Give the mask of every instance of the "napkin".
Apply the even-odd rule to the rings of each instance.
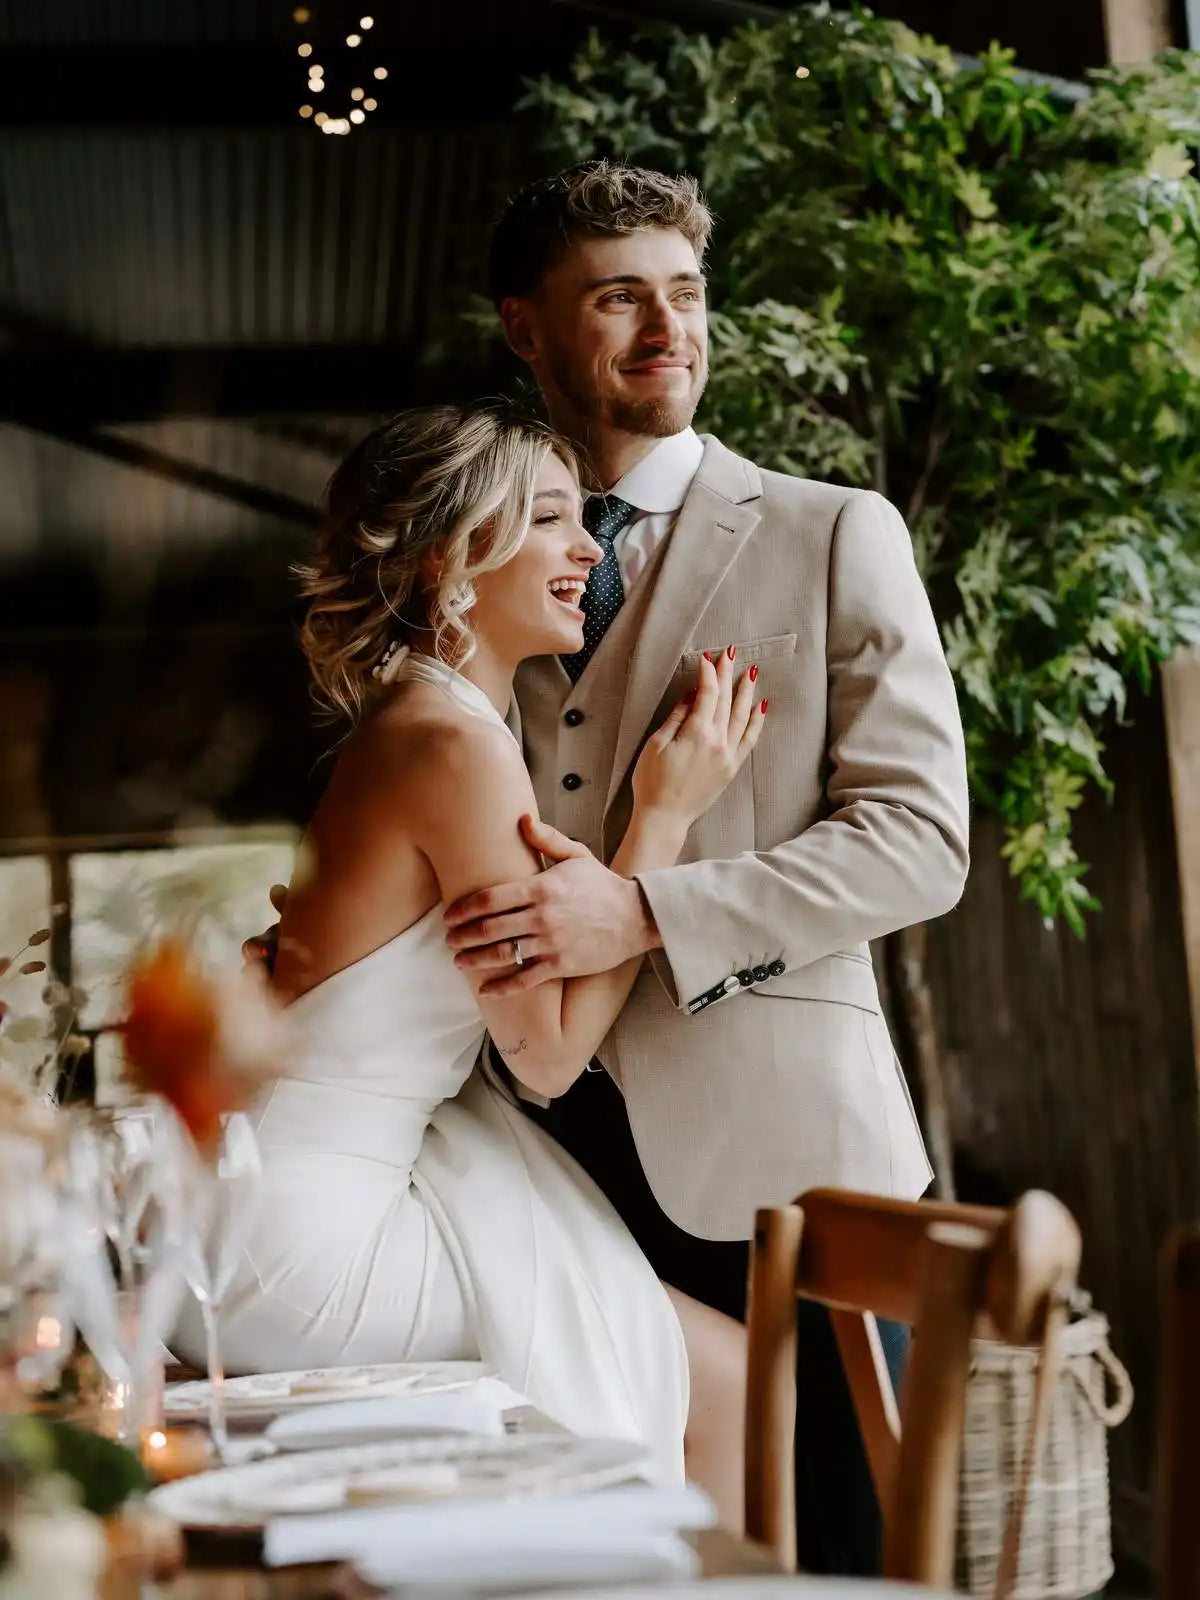
[[[716,1519],[713,1503],[704,1492],[692,1485],[676,1489],[637,1484],[586,1493],[515,1500],[468,1500],[351,1510],[277,1518],[267,1524],[264,1536],[264,1560],[267,1566],[346,1560],[374,1567],[410,1554],[415,1559],[426,1552],[443,1551],[447,1565],[466,1552],[538,1550],[552,1543],[560,1553],[572,1544],[581,1551],[600,1546],[645,1551],[645,1540],[672,1536],[679,1531],[712,1526]]]
[[[355,1563],[360,1579],[397,1597],[410,1593],[480,1591],[491,1593],[568,1585],[654,1582],[697,1576],[701,1566],[695,1551],[678,1535],[626,1533],[609,1539],[577,1533],[569,1537],[554,1529],[545,1529],[535,1543],[530,1537],[496,1538],[481,1546],[452,1549],[425,1539],[385,1555],[378,1554]]]
[[[504,1402],[475,1389],[393,1396],[338,1402],[280,1415],[265,1429],[266,1439],[282,1450],[305,1450],[368,1443],[419,1435],[460,1434],[496,1436],[504,1434]]]

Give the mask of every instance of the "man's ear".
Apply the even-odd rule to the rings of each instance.
[[[517,357],[528,363],[537,357],[538,349],[530,306],[527,300],[513,296],[502,300],[499,312],[509,347]]]

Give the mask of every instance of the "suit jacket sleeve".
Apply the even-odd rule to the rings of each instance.
[[[638,878],[664,942],[653,963],[674,1001],[686,1010],[763,952],[792,969],[951,909],[961,896],[968,865],[968,810],[964,743],[955,692],[903,519],[891,504],[873,491],[850,494],[832,534],[827,624],[829,813],[799,836],[771,849],[646,872]]]

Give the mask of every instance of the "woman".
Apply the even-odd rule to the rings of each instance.
[[[639,966],[541,986],[508,1000],[477,996],[444,945],[442,902],[527,873],[533,861],[518,828],[536,804],[520,751],[504,720],[517,663],[532,655],[576,652],[582,645],[581,595],[601,551],[583,528],[577,466],[567,446],[539,426],[488,410],[437,408],[403,414],[371,434],[334,474],[318,560],[304,575],[311,604],[301,637],[317,691],[352,724],[308,833],[282,918],[273,983],[302,1027],[303,1055],[263,1108],[257,1124],[266,1172],[263,1202],[224,1324],[228,1363],[240,1370],[482,1356],[547,1413],[580,1432],[638,1437],[652,1447],[662,1479],[680,1477],[691,1359],[693,1395],[688,1471],[716,1494],[725,1517],[737,1517],[739,1346],[717,1314],[664,1290],[605,1199],[479,1059],[486,1028],[514,1081],[539,1097],[561,1095],[588,1063],[626,998]],[[635,811],[612,868],[627,875],[674,862],[691,822],[715,800],[754,746],[764,719],[747,677],[735,687],[730,662],[702,663],[697,690],[649,741],[634,772]]]

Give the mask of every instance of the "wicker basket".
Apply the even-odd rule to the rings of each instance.
[[[1108,1347],[1108,1320],[1090,1311],[1060,1332],[1062,1368],[1054,1385],[1047,1428],[1028,1487],[1013,1600],[1075,1600],[1102,1590],[1112,1574],[1107,1434],[1130,1410],[1134,1393],[1127,1372]],[[973,1596],[991,1596],[996,1590],[997,1567],[1013,1490],[1029,1440],[1039,1351],[978,1340],[973,1344],[961,1463],[956,1587]]]

